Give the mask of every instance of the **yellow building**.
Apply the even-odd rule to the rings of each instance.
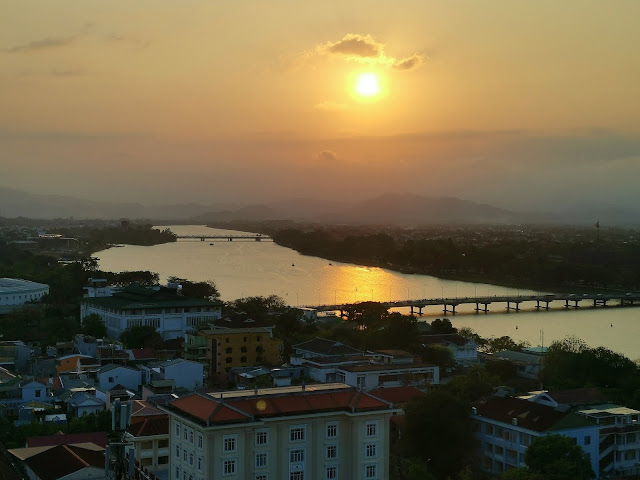
[[[259,365],[280,365],[283,346],[282,340],[273,338],[270,329],[257,327],[248,327],[246,328],[219,328],[203,331],[199,333],[207,338],[207,356],[209,363],[209,379],[214,380],[223,379],[232,367],[243,367]]]

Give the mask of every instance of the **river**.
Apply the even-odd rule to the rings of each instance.
[[[426,275],[405,274],[375,267],[363,267],[303,255],[269,241],[219,241],[179,240],[178,242],[151,246],[128,245],[97,252],[100,268],[106,271],[147,270],[159,273],[162,283],[171,275],[195,281],[214,280],[224,301],[250,296],[279,295],[291,306],[319,304],[350,303],[360,301],[390,301],[411,299],[535,293],[530,291],[485,284],[446,280]],[[507,312],[503,304],[490,305],[491,313],[475,313],[472,306],[458,307],[458,315],[447,315],[455,327],[468,326],[484,337],[508,335],[515,340],[548,346],[552,341],[574,334],[591,346],[604,346],[635,360],[640,357],[640,347],[637,340],[640,334],[640,307],[581,308],[565,312],[564,303],[556,302],[549,311],[534,311],[532,303],[522,305],[526,309],[519,312]],[[167,227],[179,235],[205,235],[246,233],[198,226],[175,225]],[[444,316],[440,307],[430,307],[423,310],[425,320]]]

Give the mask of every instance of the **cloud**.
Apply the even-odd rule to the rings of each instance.
[[[364,35],[353,33],[349,33],[340,40],[333,42],[330,41],[323,44],[318,45],[314,51],[304,53],[301,57],[307,59],[317,55],[327,55],[338,56],[347,60],[362,63],[370,63],[384,65],[398,70],[405,71],[411,70],[420,66],[424,61],[424,56],[418,53],[414,53],[406,58],[398,59],[386,55],[384,50],[386,46],[384,43],[376,41],[374,37],[368,34]]]
[[[58,77],[69,77],[84,76],[86,73],[82,70],[78,68],[60,69],[56,68],[50,71],[51,76]]]
[[[110,34],[105,37],[107,41],[114,43],[118,43],[131,45],[135,47],[141,48],[145,48],[149,46],[151,42],[147,40],[143,40],[133,36],[116,34]]]
[[[336,153],[330,150],[323,150],[316,155],[316,159],[326,162],[334,162],[338,160],[338,157]]]
[[[419,67],[423,62],[425,57],[416,53],[411,56],[401,60],[396,61],[393,65],[393,68],[400,70],[410,70]]]
[[[348,109],[350,105],[334,102],[328,101],[324,101],[314,106],[314,109],[321,111],[330,112],[343,111]]]
[[[5,49],[5,52],[12,53],[30,53],[42,50],[52,49],[70,45],[75,42],[78,36],[73,34],[72,36],[60,37],[49,37],[44,39],[32,41],[28,43]]]
[[[349,57],[359,57],[370,58],[381,57],[383,54],[384,44],[376,42],[374,38],[370,35],[348,34],[340,40],[336,42],[329,42],[321,46],[320,49],[330,53],[342,55]]]

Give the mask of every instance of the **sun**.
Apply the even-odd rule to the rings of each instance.
[[[379,94],[381,90],[380,89],[378,78],[375,73],[361,73],[357,78],[356,83],[355,90],[360,96],[367,97],[371,97],[375,96]]]

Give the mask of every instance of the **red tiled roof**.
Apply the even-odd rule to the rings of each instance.
[[[511,424],[513,417],[517,419],[518,426],[539,432],[543,432],[547,430],[561,419],[568,413],[556,411],[553,407],[532,402],[522,399],[510,397],[502,398],[495,396],[473,404],[476,410],[478,416],[486,417],[507,424]]]
[[[157,408],[151,403],[145,400],[136,400],[131,401],[131,421],[133,422],[135,417],[144,417],[162,415],[166,415],[165,412]]]
[[[162,435],[168,435],[169,431],[168,415],[163,417],[153,417],[147,418],[140,422],[130,425],[127,431],[135,437]]]
[[[133,357],[134,360],[141,360],[152,359],[156,358],[154,350],[149,348],[144,348],[140,349],[131,349],[131,353]]]
[[[373,396],[395,404],[405,403],[416,397],[425,395],[425,393],[418,389],[412,386],[401,386],[397,387],[380,388],[367,392]]]
[[[224,399],[221,404],[217,399],[196,394],[182,398],[170,403],[171,407],[182,411],[205,422],[220,423],[246,421],[253,417],[279,416],[328,411],[343,411],[348,410],[363,411],[389,408],[389,404],[370,395],[358,391],[353,388],[336,391],[316,391],[300,392],[281,395],[270,395],[243,397]]]
[[[33,456],[24,461],[35,474],[42,480],[55,480],[91,466],[104,469],[105,459],[103,451],[97,451],[69,445],[60,445]]]
[[[249,415],[240,413],[227,407],[224,403],[220,403],[211,397],[207,397],[197,394],[193,394],[174,401],[170,403],[171,406],[184,412],[204,422],[218,422],[223,423],[237,421],[243,421],[248,419]]]
[[[608,402],[608,398],[603,394],[602,394],[598,388],[592,387],[585,387],[587,388],[582,388],[567,390],[548,392],[548,395],[559,404],[572,405],[588,405]]]
[[[58,445],[66,445],[82,443],[93,443],[105,449],[108,442],[107,434],[104,432],[92,432],[90,433],[64,434],[57,434],[46,436],[29,437],[27,440],[27,447],[38,447]]]

